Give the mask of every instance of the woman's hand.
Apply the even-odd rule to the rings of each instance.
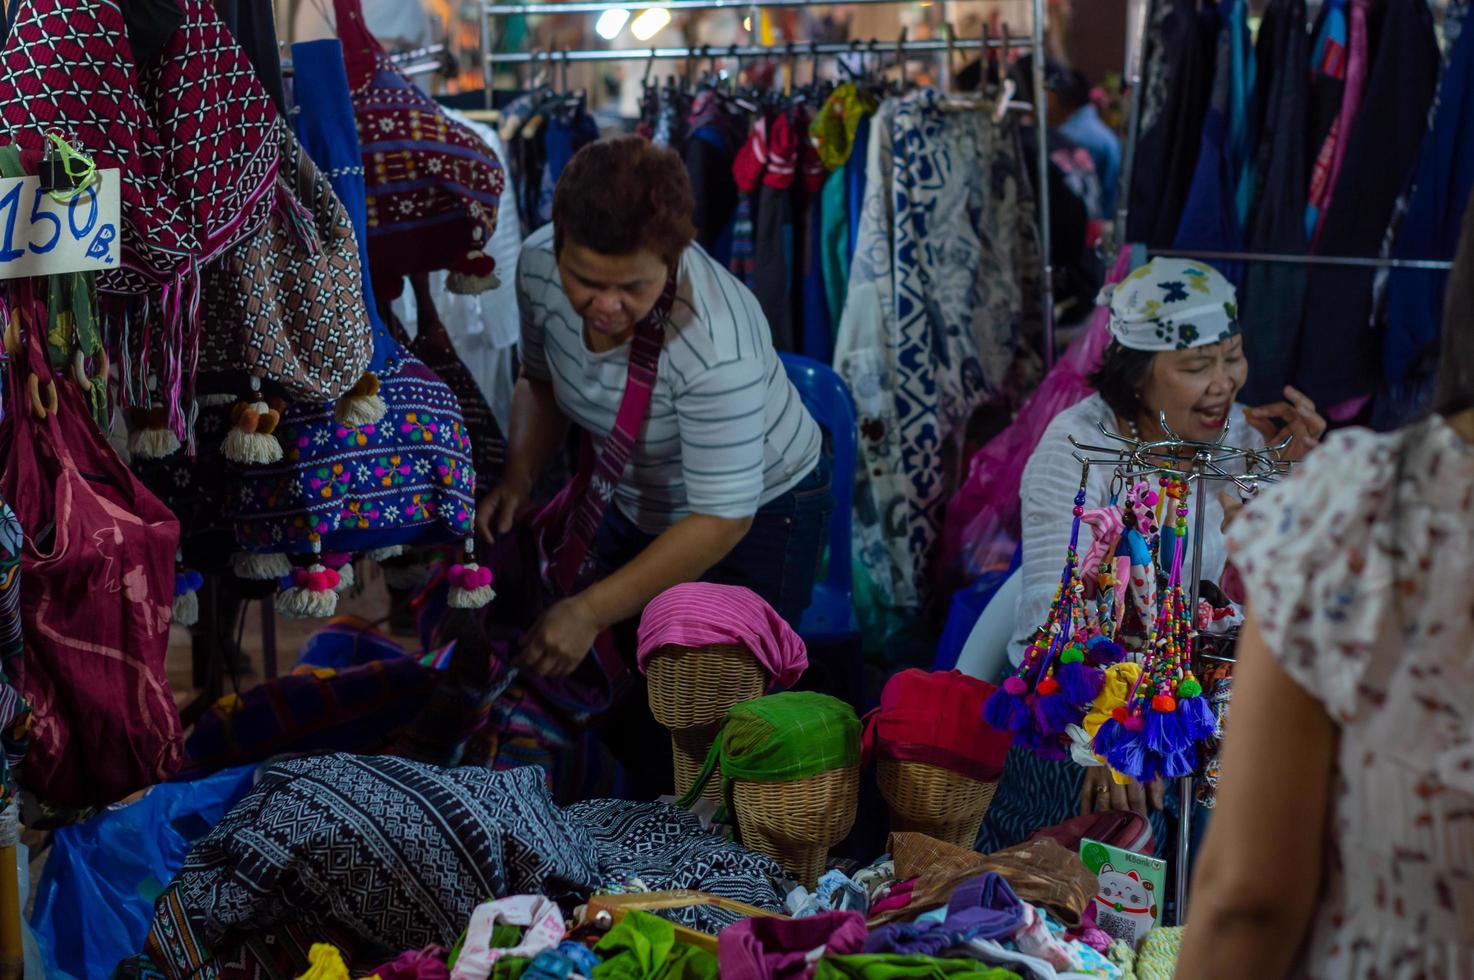
[[[531,482],[528,478],[514,474],[508,476],[477,504],[476,526],[482,537],[489,543],[496,537],[510,532],[518,515],[526,505],[531,495]]]
[[[1103,811],[1131,811],[1147,816],[1149,804],[1151,809],[1160,810],[1164,804],[1165,788],[1161,780],[1157,780],[1146,787],[1131,779],[1124,785],[1115,783],[1109,769],[1104,766],[1094,766],[1086,770],[1079,801],[1081,816]]]
[[[542,677],[561,678],[570,675],[589,654],[601,628],[582,596],[575,596],[559,602],[547,609],[522,639],[522,649],[516,665]]]
[[[1293,387],[1287,386],[1284,391],[1287,400],[1269,405],[1245,409],[1248,422],[1265,438],[1267,446],[1276,446],[1288,435],[1293,437],[1292,442],[1279,455],[1283,461],[1301,461],[1319,442],[1327,427],[1327,421],[1317,413],[1314,401]]]
[[[1220,530],[1227,532],[1228,528],[1244,509],[1245,503],[1238,495],[1226,491],[1222,491],[1217,495],[1224,514]]]

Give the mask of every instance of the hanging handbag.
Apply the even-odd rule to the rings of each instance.
[[[257,232],[204,273],[205,332],[200,363],[201,371],[239,371],[282,388],[287,397],[310,402],[333,402],[347,392],[365,373],[372,353],[371,325],[364,302],[357,244],[349,216],[331,186],[284,122],[278,120],[273,129],[282,154],[278,191],[286,206],[276,208]],[[299,216],[291,208],[299,201],[309,212]]]
[[[43,345],[44,306],[29,281],[16,284],[24,348],[7,370],[7,402],[11,408],[0,427],[5,463],[0,478],[0,495],[12,503],[24,531],[22,619],[26,651],[16,684],[34,708],[29,748],[19,782],[42,800],[72,806],[102,806],[173,775],[182,763],[182,724],[166,678],[164,663],[171,619],[179,525],[173,515],[126,468],[91,420],[78,389],[52,376]]]

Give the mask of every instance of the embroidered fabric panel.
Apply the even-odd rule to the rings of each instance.
[[[596,800],[570,805],[564,813],[591,836],[599,854],[599,869],[607,884],[621,884],[638,877],[651,891],[692,889],[724,897],[779,914],[784,905],[775,884],[783,874],[774,860],[704,830],[696,815],[664,803],[638,803],[619,800]],[[699,931],[716,934],[737,920],[736,914],[707,905],[662,911],[662,916]]]
[[[475,477],[470,442],[453,393],[418,360],[405,354],[382,380],[380,394],[389,410],[381,421],[356,428],[337,421],[333,405],[289,403],[276,434],[285,452],[281,464],[237,468],[227,492],[226,515],[236,522],[237,541],[243,548],[298,553],[311,552],[311,535],[321,536],[324,549],[354,552],[398,543],[448,541],[469,536],[474,512]]]

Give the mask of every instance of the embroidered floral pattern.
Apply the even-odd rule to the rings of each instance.
[[[394,543],[416,536],[412,530],[423,525],[442,525],[433,536],[448,540],[469,535],[476,477],[470,463],[471,446],[452,393],[420,362],[407,356],[395,372],[382,379],[381,393],[390,412],[377,423],[354,428],[337,422],[331,405],[289,406],[277,434],[288,450],[283,464],[267,467],[240,467],[228,490],[227,514],[236,520],[237,541],[245,548],[300,553],[311,550],[311,535],[326,536],[325,549],[337,531],[383,532],[397,535]],[[377,545],[358,539],[337,550],[354,551]]]

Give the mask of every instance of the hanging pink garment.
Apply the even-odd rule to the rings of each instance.
[[[1343,98],[1340,112],[1327,139],[1327,144],[1334,147],[1324,185],[1325,201],[1320,206],[1318,221],[1312,239],[1312,251],[1318,241],[1328,213],[1362,97],[1369,65],[1367,10],[1367,0],[1351,0],[1348,30],[1348,60]]]
[[[1102,305],[1095,310],[1084,333],[1071,345],[1019,411],[1013,423],[972,456],[967,477],[949,505],[940,543],[939,577],[944,588],[959,579],[970,580],[989,568],[1007,565],[1021,540],[1019,493],[1023,469],[1053,417],[1092,394],[1088,378],[1097,369],[1110,340],[1108,307]],[[1131,249],[1122,248],[1107,282],[1119,282],[1131,269]]]

